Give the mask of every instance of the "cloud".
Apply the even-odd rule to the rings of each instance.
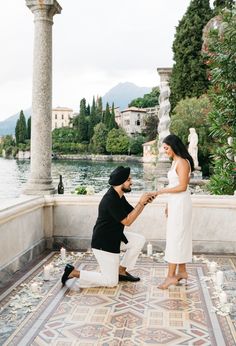
[[[179,0],[174,4],[173,0],[121,0],[117,1],[105,0],[96,1],[92,0],[81,1],[75,0],[58,0],[63,9],[60,15],[54,15],[53,36],[53,106],[62,105],[78,109],[80,100],[83,96],[90,101],[93,95],[103,95],[111,88],[120,82],[129,81],[141,86],[153,86],[158,84],[157,66],[172,66],[172,53],[171,48],[176,26],[188,7],[190,0]],[[1,99],[0,110],[0,120],[10,116],[20,109],[29,107],[31,103],[31,96],[33,49],[33,32],[34,28],[33,15],[23,1],[13,0],[1,3],[0,22],[0,43],[1,47],[0,90]]]

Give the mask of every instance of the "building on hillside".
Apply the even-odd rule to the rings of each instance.
[[[135,107],[131,107],[119,112],[121,113],[120,126],[125,130],[128,135],[133,136],[136,134],[141,134],[142,132],[145,128],[145,123],[144,121],[147,114],[145,109],[143,109]]]
[[[72,119],[74,115],[73,113],[73,109],[65,107],[57,107],[52,109],[52,130],[54,130],[56,128],[68,127],[72,127],[71,119]]]
[[[148,116],[154,116],[158,117],[159,108],[160,108],[158,104],[157,106],[153,107],[146,108],[142,108],[146,111],[147,115]]]
[[[145,119],[150,116],[154,116],[158,117],[159,107],[160,106],[156,106],[154,107],[144,108],[130,107],[122,111],[120,111],[119,107],[115,107],[115,120],[119,127],[120,127],[124,129],[128,135],[133,136],[137,134],[139,134],[145,131]]]

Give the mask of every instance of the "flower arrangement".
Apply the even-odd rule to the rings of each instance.
[[[80,185],[75,188],[75,192],[76,194],[85,195],[91,195],[95,193],[95,191],[93,187],[93,186],[90,185],[86,186]]]

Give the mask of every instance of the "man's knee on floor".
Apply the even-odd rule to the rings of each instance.
[[[114,287],[118,285],[118,277],[116,278],[108,278],[108,277],[104,279],[105,286],[108,287]]]

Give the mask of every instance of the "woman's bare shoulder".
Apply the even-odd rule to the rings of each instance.
[[[188,160],[187,160],[183,158],[179,157],[176,162],[176,166],[184,168],[189,168],[189,164]]]

